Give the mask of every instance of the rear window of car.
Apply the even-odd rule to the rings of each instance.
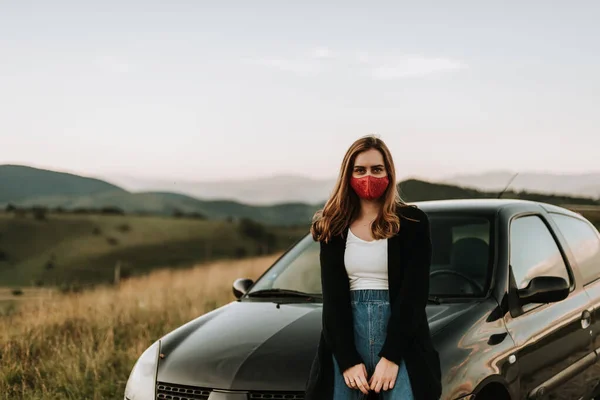
[[[600,278],[600,235],[591,224],[581,219],[562,214],[552,214],[552,218],[557,224],[571,251],[584,280],[583,284],[587,284]]]

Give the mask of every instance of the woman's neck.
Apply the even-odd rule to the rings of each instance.
[[[360,207],[359,218],[374,219],[377,217],[383,205],[378,201],[374,201],[361,199],[360,202]]]

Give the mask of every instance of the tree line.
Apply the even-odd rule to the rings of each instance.
[[[133,212],[127,212],[121,208],[115,206],[91,207],[85,207],[65,208],[60,206],[56,207],[38,206],[39,205],[29,207],[21,206],[17,206],[9,203],[5,208],[5,212],[13,214],[18,217],[24,217],[31,214],[35,219],[44,220],[49,213],[62,214],[87,215],[128,215],[143,216],[156,215],[156,213],[139,211]],[[187,212],[174,208],[171,213],[171,217],[178,218],[207,219],[207,217],[203,214],[195,211]]]

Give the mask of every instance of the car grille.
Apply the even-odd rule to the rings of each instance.
[[[207,400],[213,389],[158,382],[156,400]],[[250,392],[248,395],[249,400],[304,400],[304,392]]]
[[[179,385],[159,382],[157,385],[157,393],[156,400],[207,400],[211,392],[211,390],[207,388],[194,387],[190,386]]]
[[[304,400],[304,393],[282,392],[270,392],[272,393],[264,392],[251,392],[249,395],[249,399],[254,400]]]

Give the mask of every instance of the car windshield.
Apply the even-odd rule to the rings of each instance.
[[[486,216],[450,213],[428,213],[431,227],[432,249],[432,262],[430,274],[430,295],[441,298],[448,297],[479,297],[487,291],[491,261],[493,256],[492,235],[493,230],[491,218]],[[317,296],[321,295],[319,244],[309,234],[294,246],[259,278],[249,293],[271,289],[291,290]]]

